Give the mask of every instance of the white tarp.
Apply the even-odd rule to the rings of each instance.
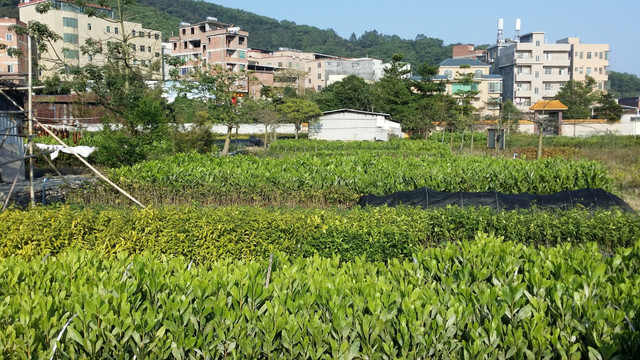
[[[61,145],[51,145],[45,144],[35,143],[36,147],[44,151],[54,151],[51,154],[51,160],[55,159],[59,154],[60,150],[65,153],[72,154],[70,150]],[[87,146],[77,146],[69,148],[82,157],[86,158],[94,152],[96,148]]]

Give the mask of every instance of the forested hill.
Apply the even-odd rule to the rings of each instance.
[[[365,33],[358,37],[354,34],[348,39],[342,38],[329,28],[325,30],[310,26],[297,24],[290,21],[280,21],[245,11],[228,8],[210,2],[189,0],[137,0],[137,4],[125,7],[125,19],[142,23],[146,27],[161,30],[165,40],[177,31],[180,22],[196,23],[204,20],[208,16],[213,16],[222,22],[237,25],[250,32],[248,45],[253,48],[276,50],[281,47],[292,48],[300,50],[349,57],[363,57],[368,56],[390,62],[392,54],[402,53],[407,61],[415,65],[426,62],[434,65],[451,56],[452,51],[450,46],[445,46],[442,40],[419,35],[415,39],[409,40],[393,35],[383,35],[374,30]],[[2,7],[1,16],[18,17],[17,6],[19,0],[0,0]],[[99,0],[89,0],[98,4]]]
[[[142,23],[146,26],[158,28],[167,36],[171,36],[171,31],[175,31],[180,21],[195,23],[203,20],[208,16],[213,16],[222,22],[239,26],[250,32],[249,47],[276,50],[281,47],[291,48],[307,51],[349,57],[362,57],[367,56],[389,61],[394,53],[403,53],[405,60],[415,64],[426,62],[435,64],[451,56],[451,47],[444,45],[442,40],[430,38],[420,34],[415,40],[402,39],[397,36],[383,35],[374,30],[363,34],[359,37],[352,35],[350,39],[343,39],[331,29],[322,30],[312,26],[300,25],[290,21],[280,21],[246,11],[228,8],[210,2],[187,0],[139,0],[134,12],[136,14],[133,19]],[[156,18],[148,15],[151,8],[156,9]]]

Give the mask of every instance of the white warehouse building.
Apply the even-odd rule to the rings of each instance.
[[[374,141],[378,140],[387,141],[393,137],[403,137],[400,124],[392,120],[389,114],[378,113],[347,109],[341,109],[324,112],[322,116],[315,122],[309,124],[308,139],[329,140],[356,141]]]

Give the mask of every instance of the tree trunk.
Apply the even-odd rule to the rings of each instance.
[[[228,155],[229,151],[230,145],[231,136],[233,128],[233,125],[228,125],[227,128],[227,132],[226,136],[225,141],[221,155],[224,156]]]
[[[472,121],[471,128],[471,137],[470,152],[473,153],[474,145],[474,126]]]
[[[295,124],[295,137],[296,141],[298,138],[298,134],[301,127],[301,125],[299,124]]]
[[[268,130],[268,125],[269,124],[265,123],[265,127],[264,140],[264,146],[265,150],[267,148],[268,138],[269,133]]]

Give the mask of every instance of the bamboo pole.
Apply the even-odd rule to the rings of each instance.
[[[32,87],[33,83],[32,44],[30,35],[27,40],[28,40],[28,88],[28,131],[29,135],[28,140],[29,155],[33,156],[33,91]],[[34,158],[30,156],[29,161],[29,178],[30,196],[31,204],[35,206],[34,177]]]
[[[21,165],[14,179],[11,187],[0,212],[3,212],[6,208],[9,202],[13,191],[19,177],[21,171],[24,165],[24,163],[21,163]]]

